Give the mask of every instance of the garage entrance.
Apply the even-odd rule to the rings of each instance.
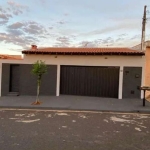
[[[113,98],[118,98],[118,94],[119,78],[119,67],[102,67],[84,66],[61,66],[60,88],[60,94],[67,95],[71,95],[90,96],[104,97]]]

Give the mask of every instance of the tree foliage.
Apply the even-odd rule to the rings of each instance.
[[[43,74],[47,73],[47,67],[45,63],[46,62],[44,62],[40,60],[39,60],[33,64],[33,66],[32,73],[38,77],[42,77]]]

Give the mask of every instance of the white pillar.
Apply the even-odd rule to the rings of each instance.
[[[144,86],[145,84],[145,73],[146,69],[145,71],[146,67],[146,57],[144,56],[142,56],[143,63],[142,68],[142,73],[141,86]],[[144,95],[144,93],[142,89],[141,91],[141,99],[143,99]]]
[[[57,65],[57,79],[56,92],[56,96],[59,96],[60,94],[60,65]]]
[[[123,66],[120,66],[119,77],[119,84],[118,95],[118,99],[122,99],[123,85]]]
[[[0,98],[1,96],[1,92],[2,88],[1,90],[2,84],[2,62],[0,60]]]

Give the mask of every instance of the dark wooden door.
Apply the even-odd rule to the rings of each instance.
[[[142,67],[124,67],[123,80],[123,98],[141,98],[141,92],[140,87],[141,87],[142,71]]]
[[[19,92],[19,65],[11,65],[10,68],[10,92]]]
[[[75,95],[90,96],[107,97],[118,98],[118,94],[119,78],[119,67],[100,67],[74,66],[61,66],[61,73],[60,90],[60,94],[69,95]]]

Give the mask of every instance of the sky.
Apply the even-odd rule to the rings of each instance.
[[[21,50],[29,49],[33,43],[39,47],[131,47],[136,45],[140,43],[141,39],[142,22],[144,7],[144,5],[147,5],[147,17],[148,18],[146,25],[146,40],[150,40],[150,0],[109,0],[65,0],[0,0],[0,54],[21,54]]]

